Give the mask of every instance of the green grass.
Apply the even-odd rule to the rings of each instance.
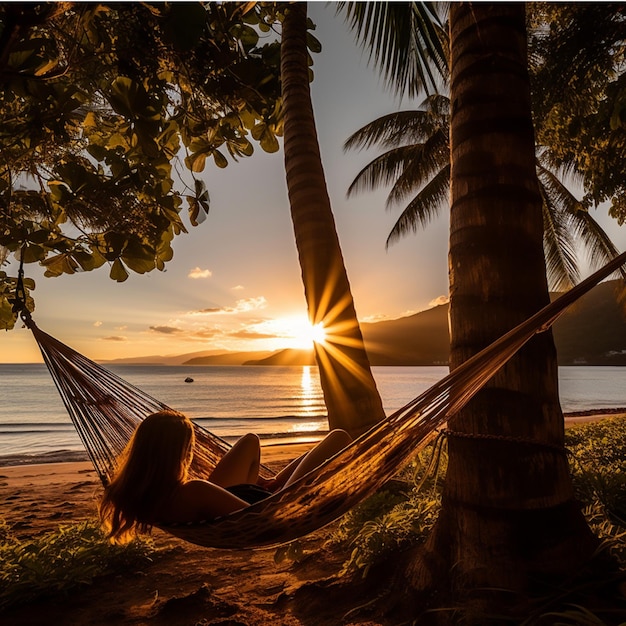
[[[419,543],[425,539],[437,516],[440,504],[440,489],[445,473],[446,461],[445,450],[441,451],[433,443],[388,486],[344,516],[330,538],[331,542],[349,551],[350,555],[344,565],[344,572],[366,571],[374,564],[399,549]],[[578,500],[583,504],[586,517],[592,529],[603,541],[604,546],[626,566],[626,418],[610,417],[598,422],[575,426],[566,430],[566,444],[569,454],[573,482]]]
[[[425,540],[437,517],[441,503],[440,486],[445,473],[447,459],[439,441],[429,446],[392,481],[376,494],[353,509],[343,517],[329,539],[330,543],[349,549],[350,555],[343,565],[342,574],[362,571],[364,577],[371,567],[401,549]]]
[[[567,429],[565,442],[570,454],[570,465],[573,477],[574,487],[579,500],[593,509],[593,517],[597,518],[599,508],[609,521],[626,531],[626,419],[618,417],[604,419],[598,422],[581,425]]]
[[[0,521],[0,610],[54,594],[65,594],[78,587],[90,584],[98,577],[123,572],[140,571],[155,555],[156,549],[151,541],[142,539],[123,546],[109,544],[95,520],[58,527],[56,531],[28,540],[14,538],[10,526]],[[446,453],[434,445],[429,447],[382,490],[345,515],[330,535],[329,542],[345,550],[347,555],[342,573],[366,573],[374,565],[399,550],[423,541],[427,536],[437,516],[440,504],[440,487],[445,473]],[[603,543],[603,548],[611,553],[622,567],[626,569],[626,419],[614,417],[566,430],[566,445],[569,451],[574,486],[590,526]],[[552,624],[604,624],[584,607],[573,606],[553,615]],[[288,551],[282,550],[281,558],[294,558]]]
[[[151,541],[143,539],[121,546],[112,545],[105,537],[96,520],[60,526],[56,531],[30,539],[22,540],[14,537],[8,524],[0,521],[0,610],[47,596],[65,594],[79,587],[91,584],[98,576],[139,570],[150,562],[155,550]]]
[[[430,446],[387,487],[349,512],[334,529],[329,541],[349,555],[344,562],[342,573],[361,573],[365,575],[373,565],[387,559],[393,559],[394,552],[423,542],[434,524],[440,504],[440,490],[445,472],[446,459],[445,450],[440,455]],[[574,488],[591,529],[601,540],[601,551],[608,552],[622,571],[626,571],[626,419],[617,417],[566,429],[566,440]],[[539,608],[523,625],[604,626],[617,623],[613,620],[606,622],[587,607],[546,598],[544,609]],[[558,595],[562,598],[576,595],[576,589],[560,589]],[[607,585],[613,585],[613,574],[607,573]],[[597,586],[600,591],[604,583],[598,579]],[[454,611],[463,614],[464,608],[460,607]],[[501,623],[497,619],[483,623]],[[611,614],[610,605],[605,613]],[[434,457],[439,462],[431,463]]]

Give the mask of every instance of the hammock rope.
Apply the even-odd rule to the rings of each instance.
[[[513,355],[536,334],[547,330],[570,305],[601,281],[626,263],[626,252],[622,254],[461,365],[409,403],[377,424],[334,457],[290,486],[255,504],[226,516],[200,523],[162,527],[166,531],[189,542],[208,547],[239,549],[278,545],[313,532],[339,517],[390,479],[438,434],[438,430],[474,396]],[[165,408],[164,404],[40,330],[28,314],[22,313],[23,322],[32,331],[65,405],[101,479],[105,485],[115,470],[116,458],[122,451],[139,421],[152,412]],[[206,478],[221,456],[229,447],[228,443],[195,424],[197,440],[191,472],[194,477]],[[272,475],[269,469],[262,468],[262,476]]]

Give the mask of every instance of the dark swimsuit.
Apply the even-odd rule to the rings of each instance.
[[[255,484],[239,484],[234,486],[225,487],[225,489],[237,497],[245,501],[249,504],[253,504],[262,500],[273,494],[269,491]]]

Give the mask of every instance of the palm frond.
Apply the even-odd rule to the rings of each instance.
[[[555,174],[538,163],[537,168],[538,175],[541,182],[542,194],[552,213],[552,219],[560,219],[562,223],[562,228],[569,232],[572,240],[577,240],[584,251],[592,268],[601,266],[619,254],[619,252],[606,233],[590,214],[581,201],[576,198]]]
[[[364,167],[357,175],[349,187],[347,193],[348,197],[363,191],[371,191],[379,187],[388,185],[394,183],[397,179],[413,160],[418,158],[422,148],[421,144],[398,147],[381,154]]]
[[[391,189],[386,202],[387,207],[402,201],[417,188],[427,183],[429,179],[441,171],[449,162],[449,135],[439,130],[427,139],[420,147],[421,148],[407,164]]]
[[[543,235],[543,243],[547,277],[550,289],[557,291],[562,291],[570,288],[578,282],[580,277],[575,249],[575,243],[567,227],[567,220],[564,219],[564,215],[553,202],[545,186],[540,184],[540,191],[543,200],[542,209],[544,230]]]
[[[538,157],[538,160],[542,167],[556,174],[560,177],[569,179],[573,183],[583,185],[584,181],[584,173],[579,170],[578,165],[573,157],[567,157],[567,155],[557,156],[552,153],[549,149],[543,149]]]
[[[344,143],[344,151],[355,149],[366,149],[376,145],[385,148],[424,141],[434,133],[441,129],[448,135],[449,131],[449,97],[439,94],[432,94],[421,103],[419,109],[397,111],[378,118],[353,133]]]
[[[386,241],[387,248],[401,238],[410,232],[416,233],[419,227],[425,228],[431,220],[437,217],[449,195],[450,166],[448,162],[414,198],[406,207],[392,229]]]
[[[420,109],[398,111],[381,117],[367,124],[352,134],[345,142],[343,147],[345,152],[352,149],[367,149],[375,145],[382,147],[391,147],[406,143],[422,141],[429,133],[432,127],[432,121],[429,112]]]
[[[357,42],[365,49],[369,51],[369,58],[381,71],[386,83],[400,95],[405,93],[414,98],[422,89],[427,92],[436,91],[438,79],[447,77],[447,33],[438,15],[436,3],[424,2],[338,2],[336,12],[345,14],[346,21],[355,34]]]

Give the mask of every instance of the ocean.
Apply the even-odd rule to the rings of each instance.
[[[256,432],[264,444],[305,442],[318,440],[327,428],[323,398],[316,366],[278,367],[244,366],[160,366],[114,365],[109,368],[118,375],[174,408],[184,412],[204,427],[231,441],[248,432]],[[44,364],[0,364],[0,456],[46,454],[59,451],[77,452],[84,450]],[[561,405],[566,412],[603,408],[626,408],[626,368],[577,366],[559,368]],[[387,414],[398,409],[447,374],[447,366],[429,367],[374,367],[373,371]],[[187,377],[193,378],[194,383],[185,383]]]

